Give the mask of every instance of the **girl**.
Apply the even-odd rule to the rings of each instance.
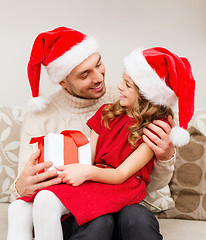
[[[93,219],[105,214],[110,213],[117,212],[127,205],[137,204],[146,197],[146,186],[150,181],[150,175],[153,165],[153,161],[154,155],[151,149],[144,143],[143,130],[146,127],[154,120],[167,122],[167,116],[172,114],[170,107],[174,102],[178,96],[181,101],[181,107],[180,116],[186,113],[184,101],[187,101],[187,106],[190,106],[186,118],[180,118],[180,127],[176,127],[171,133],[171,138],[174,144],[178,145],[182,145],[188,142],[188,134],[185,129],[193,113],[192,109],[194,102],[194,80],[191,73],[190,65],[186,59],[180,58],[163,48],[155,48],[142,51],[137,49],[129,55],[125,60],[125,69],[123,75],[123,80],[118,87],[120,94],[120,100],[113,104],[103,105],[87,123],[92,130],[90,137],[93,166],[86,165],[74,164],[58,167],[56,169],[62,171],[59,176],[64,184],[48,187],[36,193],[31,197],[23,197],[10,205],[9,213],[10,217],[18,209],[22,214],[18,216],[14,214],[9,220],[8,240],[15,238],[23,240],[32,239],[32,227],[34,223],[35,239],[63,239],[60,219],[65,214],[73,214],[78,224],[82,225]],[[184,91],[190,94],[185,95]],[[181,88],[184,84],[185,89]]]

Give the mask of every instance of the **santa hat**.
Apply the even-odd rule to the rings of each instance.
[[[41,68],[41,64],[44,65],[52,81],[57,84],[64,80],[67,76],[76,66],[82,62],[87,58],[94,53],[99,51],[99,47],[97,42],[94,38],[72,29],[64,27],[60,27],[51,31],[40,33],[35,40],[33,46],[31,53],[30,59],[28,65],[28,76],[31,88],[32,94],[32,98],[29,103],[31,110],[36,111],[43,111],[48,103],[48,100],[44,97],[39,95],[39,89]]]
[[[143,50],[139,49],[135,50],[126,57],[124,61],[125,67],[125,71],[132,79],[138,87],[140,92],[146,99],[155,104],[170,107],[175,103],[178,97],[179,119],[179,125],[171,129],[170,138],[174,146],[183,146],[189,142],[190,136],[188,132],[187,133],[188,124],[192,117],[194,112],[195,81],[193,77],[190,64],[186,58],[179,57],[166,49],[157,47],[158,48],[154,48]]]

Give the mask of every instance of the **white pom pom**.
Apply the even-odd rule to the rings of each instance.
[[[184,145],[188,144],[190,139],[190,135],[189,132],[182,128],[180,127],[176,126],[172,128],[170,135],[170,139],[174,146],[181,147]]]
[[[45,110],[49,102],[48,99],[43,96],[38,96],[40,97],[36,97],[29,100],[28,105],[29,109],[33,112],[41,112]]]

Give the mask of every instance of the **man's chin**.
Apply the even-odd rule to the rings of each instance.
[[[106,92],[104,89],[103,91],[93,94],[89,95],[91,96],[87,98],[94,99],[98,99],[102,97],[105,93]]]

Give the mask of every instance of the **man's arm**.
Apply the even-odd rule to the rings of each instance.
[[[15,184],[15,187],[17,191],[20,196],[28,196],[28,197],[35,193],[36,191],[42,188],[61,183],[61,178],[56,178],[58,174],[59,173],[55,170],[47,171],[43,173],[39,174],[36,174],[40,171],[46,168],[48,168],[52,166],[52,162],[44,162],[39,164],[35,164],[40,155],[40,150],[38,150],[33,154],[32,154],[29,160],[22,171]]]
[[[21,196],[31,196],[37,190],[45,186],[49,186],[55,184],[56,179],[50,179],[52,176],[53,178],[55,174],[58,175],[56,173],[48,171],[45,173],[41,174],[37,174],[38,172],[51,165],[51,163],[46,163],[36,165],[36,160],[37,160],[39,156],[39,152],[33,155],[33,149],[31,145],[27,143],[29,143],[31,136],[23,131],[21,135],[19,158],[18,169],[18,176],[11,186],[10,189],[11,193],[11,197],[10,200],[13,201],[17,198]],[[49,178],[48,182],[45,180]],[[56,181],[59,182],[59,179]]]
[[[151,191],[153,191],[161,188],[166,186],[170,181],[172,177],[174,169],[175,155],[175,148],[172,144],[169,137],[171,130],[175,125],[175,123],[171,116],[167,117],[171,125],[171,127],[166,123],[162,121],[158,120],[154,120],[153,124],[149,124],[148,129],[144,129],[143,134],[144,132],[143,138],[144,142],[154,151],[156,158],[154,163],[154,167],[151,174],[151,182],[147,188]],[[149,129],[153,130],[157,135],[153,134]]]
[[[174,169],[174,165],[176,157],[176,154],[173,155],[175,156],[170,159],[171,160],[163,161],[156,159],[154,162],[154,166],[151,173],[150,178],[150,183],[147,187],[147,191],[149,191],[151,192],[162,188],[169,184],[173,175]]]

